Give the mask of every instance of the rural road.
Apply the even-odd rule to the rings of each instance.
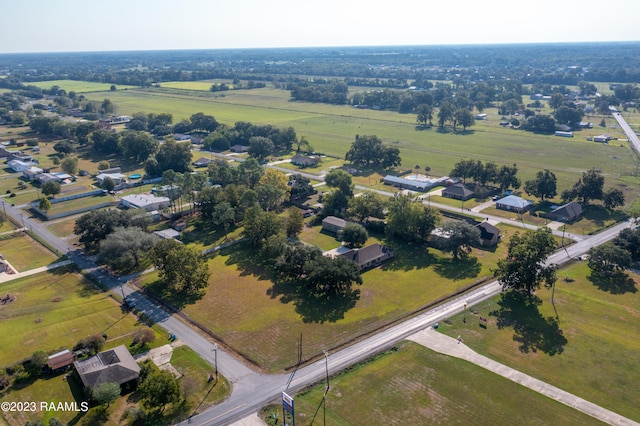
[[[175,316],[169,313],[144,296],[138,290],[102,269],[88,256],[78,249],[50,233],[44,225],[33,219],[29,215],[2,200],[4,210],[17,223],[21,223],[62,254],[67,254],[81,268],[87,271],[113,292],[130,296],[137,308],[176,336],[213,366],[217,357],[217,365],[220,373],[232,383],[232,393],[227,400],[195,416],[182,424],[213,425],[227,425],[254,413],[263,405],[278,399],[289,383],[288,392],[292,393],[322,379],[325,374],[325,360],[321,359],[297,370],[293,376],[286,374],[267,375],[258,373],[239,361],[222,348],[215,350],[213,342]],[[501,292],[501,286],[494,281],[365,339],[353,345],[328,355],[329,371],[333,374],[390,347],[410,335],[462,311],[466,303],[468,308]],[[623,228],[631,226],[631,222],[623,222],[596,235],[573,238],[577,243],[552,255],[549,259],[550,263],[561,264],[584,253],[592,247],[613,239]],[[432,204],[436,208],[459,210],[448,206]],[[478,212],[477,217],[486,218],[484,214]],[[502,218],[496,219],[502,222],[509,222]],[[531,227],[517,222],[519,226]]]

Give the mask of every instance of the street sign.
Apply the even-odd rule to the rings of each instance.
[[[288,421],[287,423],[288,418],[287,414],[291,415],[291,421],[290,425],[295,426],[294,405],[294,399],[290,396],[284,392],[282,392],[283,417],[284,425],[289,425]]]

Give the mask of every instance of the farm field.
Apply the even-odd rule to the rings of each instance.
[[[559,271],[555,291],[543,289],[536,293],[541,302],[537,307],[515,308],[508,303],[501,305],[498,296],[472,308],[479,314],[467,312],[465,324],[463,314],[450,318],[450,324],[441,324],[441,331],[453,337],[460,335],[469,347],[484,355],[636,421],[640,421],[640,409],[637,403],[637,396],[640,392],[640,367],[636,361],[640,346],[637,338],[631,337],[640,335],[640,294],[637,289],[640,282],[638,275],[631,274],[628,282],[613,288],[605,288],[604,284],[591,278],[587,262],[577,262]],[[478,314],[488,319],[486,328],[479,327]],[[526,321],[529,327],[513,327],[521,321]],[[497,320],[502,319],[504,327],[497,327]],[[555,304],[550,301],[553,294]]]
[[[475,158],[500,164],[518,164],[521,181],[533,178],[538,169],[547,168],[557,174],[559,190],[570,187],[581,175],[582,171],[592,167],[601,169],[607,180],[606,185],[621,185],[629,201],[637,198],[639,180],[635,178],[636,160],[626,141],[598,144],[586,141],[586,137],[606,131],[616,138],[625,136],[613,127],[604,129],[598,127],[580,132],[570,139],[503,128],[498,125],[500,119],[496,109],[488,109],[489,120],[479,121],[464,134],[444,132],[437,128],[417,130],[414,114],[400,114],[389,111],[360,110],[347,106],[291,102],[287,91],[268,88],[233,92],[227,96],[218,97],[197,91],[176,91],[171,89],[154,88],[111,92],[108,97],[118,106],[121,113],[129,115],[140,111],[148,113],[171,112],[176,122],[198,111],[213,115],[221,122],[231,125],[237,121],[248,121],[285,127],[292,126],[299,136],[305,136],[318,152],[343,158],[356,134],[376,134],[387,143],[399,148],[405,161],[402,168],[413,168],[414,164],[429,165],[433,175],[446,175],[461,158]],[[100,100],[102,95],[88,93],[88,97]],[[614,126],[612,119],[608,119],[608,126]]]
[[[330,378],[330,388],[326,401],[326,423],[335,426],[386,424],[461,424],[487,425],[510,424],[527,425],[550,424],[578,424],[593,425],[602,423],[580,412],[463,360],[436,353],[413,342],[403,341],[394,348],[346,371]],[[324,382],[295,395],[296,425],[323,424],[324,412],[321,404],[325,386]],[[272,412],[282,414],[281,406],[269,406],[260,413],[269,425],[274,424],[270,416]]]
[[[275,284],[251,247],[243,243],[223,250],[208,261],[211,274],[206,295],[194,303],[185,305],[182,310],[191,318],[210,330],[230,346],[266,370],[279,371],[296,363],[296,338],[302,333],[305,341],[303,359],[314,357],[325,349],[337,348],[353,339],[406,316],[437,300],[492,276],[490,269],[507,252],[504,241],[496,250],[474,250],[471,258],[454,263],[450,257],[432,248],[396,244],[384,241],[396,251],[396,257],[380,267],[363,273],[363,285],[355,289],[359,292],[354,299],[319,307],[316,301],[297,298],[292,287],[282,284]],[[339,243],[333,237],[319,232],[319,226],[306,232],[316,232],[317,236],[303,234],[300,238],[320,244],[325,249],[337,247]],[[160,291],[153,284],[157,278],[157,272],[141,277],[141,285]],[[506,242],[516,228],[501,227]]]
[[[33,82],[28,84],[44,89],[49,89],[53,86],[57,86],[67,92],[74,91],[78,93],[97,92],[110,92],[111,84],[109,83],[90,82],[86,81],[70,80],[51,80],[49,81]],[[116,85],[117,90],[130,89],[134,88],[137,86]]]

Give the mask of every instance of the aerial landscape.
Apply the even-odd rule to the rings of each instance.
[[[426,10],[402,0],[391,11],[329,1],[320,8],[283,0],[270,6],[249,0],[220,11],[207,2],[159,1],[154,10],[115,0],[116,16],[77,0],[64,0],[29,10],[27,3],[8,6],[0,37],[0,253],[0,425],[247,425],[640,424],[640,72],[640,33],[632,19],[640,7],[627,1],[614,31],[594,30],[602,15],[595,9],[574,10],[545,0],[523,21],[509,19],[499,3],[459,5],[484,19],[452,18],[441,4],[427,11],[434,25],[421,27]],[[572,21],[546,20],[545,7]],[[28,32],[20,16],[33,15]]]

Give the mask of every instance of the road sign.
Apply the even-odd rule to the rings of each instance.
[[[285,425],[290,424],[287,422],[288,418],[287,414],[291,415],[291,426],[295,426],[294,405],[294,399],[290,396],[284,392],[282,392],[282,396],[283,414],[284,419],[283,420]]]

